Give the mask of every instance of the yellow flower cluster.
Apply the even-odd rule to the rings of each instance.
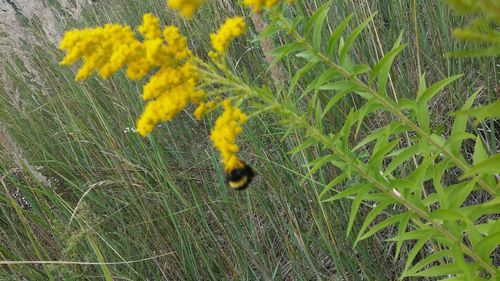
[[[66,33],[59,47],[67,50],[67,54],[64,59],[59,63],[62,65],[69,65],[82,58],[84,63],[76,75],[76,80],[86,79],[95,69],[104,78],[108,77],[119,69],[122,65],[126,63],[142,51],[142,46],[135,38],[134,34],[130,27],[113,24],[108,24],[101,28],[76,30],[72,30]],[[131,72],[139,72],[137,65]]]
[[[187,60],[191,55],[186,38],[180,34],[178,28],[173,26],[165,27],[162,33],[159,19],[151,14],[146,14],[143,19],[143,23],[137,28],[144,38],[143,42],[138,40],[129,26],[113,25],[109,24],[102,28],[75,30],[66,33],[61,43],[61,48],[67,50],[67,54],[61,64],[65,65],[72,64],[81,57],[85,63],[79,70],[75,80],[80,80],[86,78],[95,70],[105,79],[119,70],[123,66],[127,65],[126,76],[132,79],[140,79],[155,68],[157,71],[144,87],[143,98],[149,101],[142,115],[137,122],[137,130],[143,136],[147,136],[160,121],[169,121],[190,103],[199,103],[204,96],[204,92],[196,88],[198,77],[194,66]]]
[[[252,7],[252,11],[255,13],[259,13],[263,7],[266,7],[270,9],[276,5],[277,3],[278,5],[279,0],[244,0],[243,3],[244,5]],[[288,3],[291,4],[295,1],[293,0],[287,0]]]
[[[167,5],[171,8],[180,11],[183,16],[190,18],[196,11],[205,1],[206,0],[167,0]]]
[[[244,5],[249,6],[251,6],[254,13],[258,13],[264,6],[268,8],[272,8],[274,6],[278,3],[278,0],[244,0]]]
[[[223,103],[224,111],[217,119],[211,135],[211,139],[217,149],[220,152],[225,171],[227,172],[244,167],[244,163],[237,157],[237,152],[239,151],[239,147],[235,142],[236,138],[242,131],[242,126],[249,118],[238,108],[233,106],[229,100],[224,100]]]
[[[209,110],[213,109],[221,103],[217,97],[210,101],[206,101],[206,96],[203,90],[198,89],[199,72],[194,64],[197,60],[192,58],[192,54],[187,45],[187,39],[181,35],[177,27],[167,26],[162,31],[159,19],[151,14],[146,14],[138,29],[144,40],[139,39],[130,27],[116,24],[108,24],[103,27],[69,31],[65,35],[59,47],[68,53],[60,63],[67,66],[82,58],[83,64],[76,76],[76,80],[84,79],[95,71],[105,79],[123,67],[126,67],[126,76],[131,79],[139,79],[154,71],[154,73],[144,87],[142,98],[148,102],[142,114],[137,122],[137,130],[140,135],[145,136],[149,134],[159,122],[171,120],[191,103],[198,104],[194,114],[198,120]],[[235,139],[242,131],[242,126],[249,118],[238,108],[233,106],[229,100],[223,100],[222,105],[224,110],[215,123],[211,136],[214,145],[219,152],[225,171],[229,172],[245,168],[245,164],[237,157],[239,149]],[[220,28],[217,33],[210,36],[215,55],[220,58],[226,51],[231,41],[245,32],[246,26],[243,17],[235,17],[227,20]],[[180,9],[185,16],[190,16],[204,0],[193,0],[187,1],[169,0],[169,6]]]
[[[191,102],[196,103],[204,96],[204,92],[199,90],[194,89],[194,87],[185,87],[185,85],[179,85],[181,86],[174,87],[168,90],[155,99],[149,102],[137,123],[137,130],[143,137],[149,134],[160,121],[170,121]]]
[[[212,109],[216,106],[216,103],[214,101],[210,101],[205,103],[200,103],[198,107],[196,109],[193,114],[194,114],[195,118],[199,120],[204,116],[206,112]]]
[[[210,34],[211,42],[213,49],[220,54],[225,53],[228,47],[232,40],[244,33],[246,29],[246,23],[242,17],[237,16],[232,18],[227,19],[223,25],[219,29],[216,34]]]

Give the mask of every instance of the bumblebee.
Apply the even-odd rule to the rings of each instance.
[[[226,181],[230,188],[236,190],[242,190],[246,189],[251,182],[254,176],[254,172],[252,168],[250,166],[243,162],[244,167],[240,168],[234,169],[226,173]]]

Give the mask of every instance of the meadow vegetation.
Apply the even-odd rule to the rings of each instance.
[[[64,54],[47,36],[42,19],[23,20],[23,26],[31,30],[34,41],[17,41],[23,56],[6,47],[0,51],[0,231],[0,280],[75,280],[88,279],[127,280],[397,280],[404,271],[408,280],[437,280],[432,272],[420,277],[410,269],[435,253],[444,253],[427,264],[425,268],[438,268],[446,277],[495,279],[500,261],[498,242],[498,164],[499,137],[498,112],[498,40],[482,40],[481,55],[470,57],[474,52],[447,53],[473,49],[474,36],[462,31],[464,41],[455,39],[453,29],[466,26],[472,17],[460,14],[441,0],[394,1],[390,0],[300,1],[258,15],[230,0],[208,0],[189,21],[167,8],[164,1],[109,0],[84,5],[78,18],[71,17],[58,1],[47,1],[60,22],[59,31],[116,23],[139,27],[143,14],[152,13],[165,25],[177,25],[195,55],[206,60],[211,47],[209,34],[215,32],[226,18],[243,14],[248,31],[232,43],[228,50],[226,66],[250,87],[244,89],[256,100],[241,107],[249,115],[261,109],[262,113],[248,120],[238,140],[241,159],[252,166],[257,174],[248,190],[238,192],[226,187],[223,167],[209,137],[219,111],[211,112],[200,121],[193,117],[194,105],[181,112],[173,122],[163,122],[145,139],[136,132],[136,120],[143,110],[142,89],[145,80],[131,81],[122,70],[105,81],[94,75],[81,82],[74,81],[77,68],[60,67]],[[385,201],[383,184],[377,192],[364,185],[382,182],[370,170],[371,159],[384,170],[407,147],[418,147],[389,174],[388,186],[397,188],[413,175],[420,191],[399,190],[391,200],[409,195],[406,202]],[[433,210],[443,209],[442,187],[456,186],[468,190],[455,208],[459,211],[462,206],[484,206],[470,225],[450,209],[438,213]],[[378,107],[365,108],[367,88],[353,88],[373,79],[387,90],[387,100],[407,105],[397,112]],[[336,63],[320,63],[323,56],[296,44],[305,33],[313,49],[327,48],[340,55],[345,45],[349,46]],[[477,231],[482,234],[453,247],[431,231],[441,227],[453,238]],[[339,90],[361,91],[330,103],[329,91]],[[419,125],[410,131],[394,120],[407,115]],[[443,146],[454,133],[457,139],[448,150],[432,150],[428,142]],[[329,47],[328,38],[345,22],[344,35]],[[486,238],[491,237],[477,256],[467,247]],[[368,226],[382,225],[391,216],[399,221],[370,234]],[[423,238],[402,236],[406,229],[427,231]],[[421,113],[410,102],[427,93],[419,105],[427,111]],[[331,82],[324,74],[339,78],[345,68],[353,75]],[[463,183],[463,173],[474,178],[472,186]],[[278,95],[272,104],[265,104],[270,92]],[[470,108],[493,105],[486,113]],[[397,143],[391,131],[383,132],[384,127],[398,133]],[[301,19],[289,22],[279,16]],[[476,165],[490,159],[485,168]],[[290,107],[304,115],[291,114]],[[442,186],[431,184],[437,178]]]

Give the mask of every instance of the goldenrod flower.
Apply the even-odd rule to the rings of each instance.
[[[187,45],[187,39],[185,36],[181,35],[178,28],[174,26],[166,26],[163,32],[163,36],[165,41],[169,47],[169,51],[173,56],[176,60],[180,60],[186,58],[191,55],[191,51],[189,49]]]
[[[177,86],[162,94],[157,98],[148,103],[143,113],[137,122],[137,130],[140,135],[147,136],[159,122],[172,120],[177,115],[191,102],[194,103],[198,103],[204,95],[204,91],[196,90],[194,84],[191,85],[183,84],[181,86]]]
[[[190,18],[196,11],[205,1],[206,0],[167,0],[167,5],[171,8],[180,11],[183,16]]]
[[[264,6],[268,8],[271,8],[278,3],[278,0],[244,0],[244,5],[249,6],[251,6],[254,13],[258,13]]]
[[[161,31],[160,22],[158,18],[151,14],[145,14],[143,17],[143,23],[138,27],[138,31],[142,34],[144,35],[145,40],[150,40],[159,39],[161,35]]]
[[[246,25],[244,19],[238,16],[231,18],[227,19],[223,25],[219,28],[218,32],[214,34],[210,34],[211,42],[213,49],[220,53],[225,53],[228,47],[232,40],[244,33],[246,29]]]
[[[139,30],[146,38],[143,42],[139,41],[129,26],[110,24],[92,29],[73,30],[66,33],[60,45],[61,49],[67,50],[67,55],[60,64],[69,65],[81,58],[84,62],[76,76],[76,80],[86,79],[95,69],[103,78],[107,78],[119,70],[122,66],[127,65],[126,75],[131,79],[139,79],[150,72],[152,68],[174,63],[175,60],[180,60],[188,57],[191,53],[187,46],[187,39],[180,34],[177,28],[172,26],[165,28],[162,40],[160,31],[159,20],[151,14],[146,14]]]
[[[189,85],[185,88],[193,87],[196,83],[197,79],[197,74],[193,66],[189,61],[183,65],[179,67],[164,66],[152,76],[148,83],[144,86],[143,95],[143,100],[148,100],[153,99],[161,95],[165,92],[174,87],[184,85]]]
[[[263,7],[266,7],[270,9],[280,2],[277,0],[245,0],[243,1],[244,5],[252,7],[252,11],[255,13],[259,13]],[[293,0],[287,0],[288,3],[291,4],[295,1]]]
[[[66,65],[71,64],[80,58],[85,62],[76,75],[76,80],[86,79],[95,69],[104,79],[116,72],[123,66],[127,66],[126,76],[132,79],[139,79],[143,77],[154,69],[158,69],[144,88],[143,98],[149,102],[137,123],[137,130],[142,136],[146,136],[159,122],[171,120],[190,103],[198,104],[203,98],[204,92],[197,89],[198,75],[193,65],[186,59],[192,55],[187,45],[187,39],[181,35],[177,27],[171,26],[166,27],[162,33],[159,19],[151,14],[146,14],[138,30],[144,37],[143,41],[138,40],[130,27],[119,25],[109,25],[92,29],[74,30],[66,33],[61,43],[61,48],[67,50],[67,54],[61,64]]]
[[[214,101],[210,101],[205,103],[200,103],[196,109],[193,114],[194,115],[196,119],[200,120],[206,113],[209,110],[213,109],[215,106],[216,105]]]
[[[136,57],[138,52],[141,52],[141,47],[135,38],[135,35],[130,27],[113,24],[108,24],[103,27],[92,29],[72,30],[66,33],[59,47],[67,50],[67,54],[64,59],[59,63],[62,65],[69,65],[82,58],[84,63],[78,72],[75,79],[80,80],[86,78],[95,70],[105,79],[114,73],[126,63],[131,57]]]
[[[211,139],[214,145],[219,152],[226,172],[236,169],[244,168],[244,164],[237,156],[237,152],[239,151],[239,147],[235,142],[237,137],[242,131],[242,125],[247,121],[248,117],[238,108],[232,106],[230,100],[224,100],[223,102],[224,112],[220,115],[215,124],[211,134]]]

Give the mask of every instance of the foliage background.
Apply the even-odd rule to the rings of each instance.
[[[15,24],[2,22],[0,86],[0,170],[2,177],[0,192],[0,260],[40,260],[124,262],[116,265],[88,265],[63,263],[59,265],[1,265],[0,279],[13,280],[25,278],[29,280],[99,278],[110,275],[117,279],[282,279],[393,280],[401,270],[405,259],[392,261],[395,244],[383,242],[396,229],[390,229],[353,247],[354,235],[345,237],[350,200],[320,204],[317,195],[335,171],[326,169],[306,179],[308,160],[324,155],[319,149],[291,157],[287,152],[301,141],[301,135],[283,140],[285,130],[271,119],[253,120],[241,140],[243,157],[255,167],[258,175],[249,192],[237,193],[225,188],[217,156],[207,139],[213,120],[198,122],[185,113],[174,122],[162,125],[151,138],[141,139],[132,130],[141,109],[140,95],[142,84],[129,81],[121,74],[106,81],[92,78],[82,83],[73,83],[73,72],[56,65],[63,55],[54,47],[64,29],[115,22],[137,26],[143,13],[153,12],[166,23],[180,25],[197,54],[205,54],[209,48],[208,33],[214,31],[224,18],[234,14],[250,14],[230,1],[209,1],[192,21],[187,23],[165,8],[163,1],[108,1],[93,2],[48,1],[35,8],[40,14],[26,12],[23,1],[2,2]],[[450,129],[450,113],[460,108],[469,95],[479,88],[483,89],[476,102],[481,103],[497,98],[498,67],[495,58],[447,58],[445,52],[463,49],[467,43],[454,40],[452,30],[467,21],[440,1],[351,0],[335,2],[326,19],[328,29],[334,29],[348,14],[355,13],[353,23],[359,23],[373,14],[378,13],[353,50],[353,60],[373,63],[381,57],[381,50],[388,50],[403,30],[403,42],[410,44],[396,60],[391,79],[397,98],[411,97],[418,89],[418,71],[425,72],[429,83],[463,72],[465,76],[434,98],[431,104],[433,126],[446,135]],[[244,76],[255,78],[255,83],[272,84],[265,58],[252,26],[250,32],[231,48],[231,65]],[[342,126],[337,122],[357,101],[342,103],[334,114],[323,121],[333,127]],[[362,130],[360,137],[387,122],[384,116],[372,115]],[[489,146],[498,149],[498,123],[484,129]],[[310,14],[326,1],[303,1],[298,8],[301,13]],[[293,57],[284,61],[281,66],[292,73],[303,61]],[[322,73],[320,69],[308,74],[301,84],[306,85]],[[475,202],[485,200],[483,193],[478,193],[468,200]],[[158,255],[162,257],[139,262],[130,262]],[[458,176],[451,171],[447,179],[452,182]],[[12,34],[12,25],[25,32]],[[369,211],[371,206],[363,206],[360,216]],[[472,143],[464,150],[472,152]]]

